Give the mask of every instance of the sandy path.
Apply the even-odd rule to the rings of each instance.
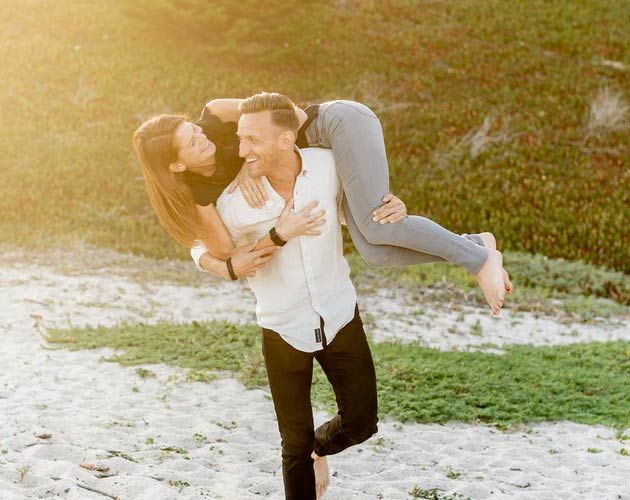
[[[123,319],[148,321],[163,318],[186,321],[214,318],[251,321],[253,301],[245,287],[237,285],[240,308],[225,308],[226,297],[234,305],[235,285],[213,282],[200,287],[129,280],[122,268],[87,275],[70,268],[65,273],[51,267],[6,265],[6,257],[0,266],[0,364],[0,499],[5,500],[28,498],[100,499],[108,497],[78,487],[82,484],[125,499],[282,498],[279,439],[270,396],[266,390],[246,390],[230,377],[207,384],[184,382],[184,371],[160,365],[147,366],[157,377],[140,378],[133,369],[100,360],[109,350],[72,352],[46,349],[34,322],[49,325],[113,324]],[[331,458],[334,480],[327,499],[408,499],[414,486],[478,498],[576,498],[629,499],[624,479],[630,469],[630,458],[619,454],[622,445],[610,428],[563,423],[538,425],[517,431],[501,432],[491,427],[460,424],[436,425],[400,424],[389,420],[379,423],[379,434],[366,443]],[[567,336],[570,341],[630,337],[628,329],[618,325],[569,325],[579,333]],[[404,321],[404,297],[363,298],[377,302],[391,316],[373,314],[382,321]],[[461,334],[445,345],[418,330],[428,345],[464,348],[480,341],[478,334]],[[454,314],[432,311],[434,323],[450,329],[463,323]],[[85,462],[108,467],[111,477],[97,478],[96,473],[78,467]],[[564,337],[553,331],[539,343],[560,343]],[[527,315],[515,314],[502,321],[527,321]],[[378,321],[373,332],[376,338],[386,337]],[[510,334],[497,327],[504,343],[510,343]],[[482,338],[494,331],[483,324]],[[330,417],[316,413],[316,424]],[[133,262],[139,269],[147,260]],[[589,447],[602,451],[590,454]]]

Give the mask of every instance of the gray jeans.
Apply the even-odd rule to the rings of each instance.
[[[339,100],[321,104],[317,118],[307,127],[306,136],[309,145],[332,149],[337,169],[344,191],[343,207],[347,225],[354,245],[368,264],[375,266],[394,266],[420,264],[429,262],[446,261],[461,265],[473,274],[477,274],[486,261],[488,253],[479,235],[457,235],[428,219],[420,216],[410,216],[399,223],[382,225],[372,221],[372,212],[382,204],[382,197],[389,192],[389,173],[382,128],[377,116],[365,105],[351,101]]]

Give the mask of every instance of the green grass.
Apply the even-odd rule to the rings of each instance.
[[[419,3],[406,0],[354,2],[268,1],[263,9],[254,0],[205,2],[198,0],[138,0],[134,2],[99,2],[60,0],[7,0],[0,6],[0,58],[3,62],[3,85],[0,91],[0,174],[0,241],[44,249],[77,241],[151,256],[187,258],[155,222],[130,145],[131,134],[143,119],[156,112],[187,111],[195,117],[206,100],[224,96],[243,97],[264,89],[282,91],[300,102],[342,98],[359,99],[374,108],[384,123],[393,189],[407,202],[410,212],[423,214],[458,232],[491,230],[497,234],[501,248],[602,264],[628,272],[630,240],[627,232],[629,180],[627,130],[586,133],[589,106],[599,89],[628,90],[630,73],[601,65],[603,58],[630,64],[627,29],[630,17],[626,2],[619,0],[500,1],[452,0]],[[492,118],[491,135],[503,130],[507,137],[474,155],[462,140],[468,132],[479,129],[486,117]]]
[[[510,346],[500,355],[477,352],[444,352],[412,345],[381,343],[371,345],[377,373],[380,415],[389,415],[401,421],[434,422],[458,421],[491,423],[501,427],[524,423],[565,420],[588,424],[602,424],[623,429],[630,427],[630,343],[618,341],[552,347]],[[163,322],[153,325],[122,325],[112,328],[93,328],[49,331],[49,341],[71,349],[115,348],[122,351],[108,360],[127,365],[166,363],[200,372],[227,371],[235,374],[249,387],[266,386],[266,376],[261,349],[259,328],[252,325],[241,326],[223,322],[180,324]],[[335,411],[334,397],[322,371],[316,363],[313,391],[314,402],[329,411]]]

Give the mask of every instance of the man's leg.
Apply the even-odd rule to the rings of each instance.
[[[288,344],[275,332],[263,328],[263,351],[268,377],[282,441],[282,459],[285,494],[287,500],[315,500],[316,494],[312,453],[314,436],[312,410],[310,397],[312,377],[313,354],[301,352]]]
[[[335,392],[338,408],[337,415],[315,430],[314,452],[319,456],[335,454],[353,445],[361,443],[377,432],[377,398],[375,369],[359,313],[357,307],[354,319],[339,332],[329,346],[315,354]]]

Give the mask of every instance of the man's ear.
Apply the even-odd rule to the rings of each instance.
[[[183,172],[186,170],[186,166],[182,163],[178,162],[174,162],[169,165],[169,171],[174,173]]]
[[[280,144],[283,149],[293,149],[296,139],[296,135],[293,131],[287,130],[280,135]]]

